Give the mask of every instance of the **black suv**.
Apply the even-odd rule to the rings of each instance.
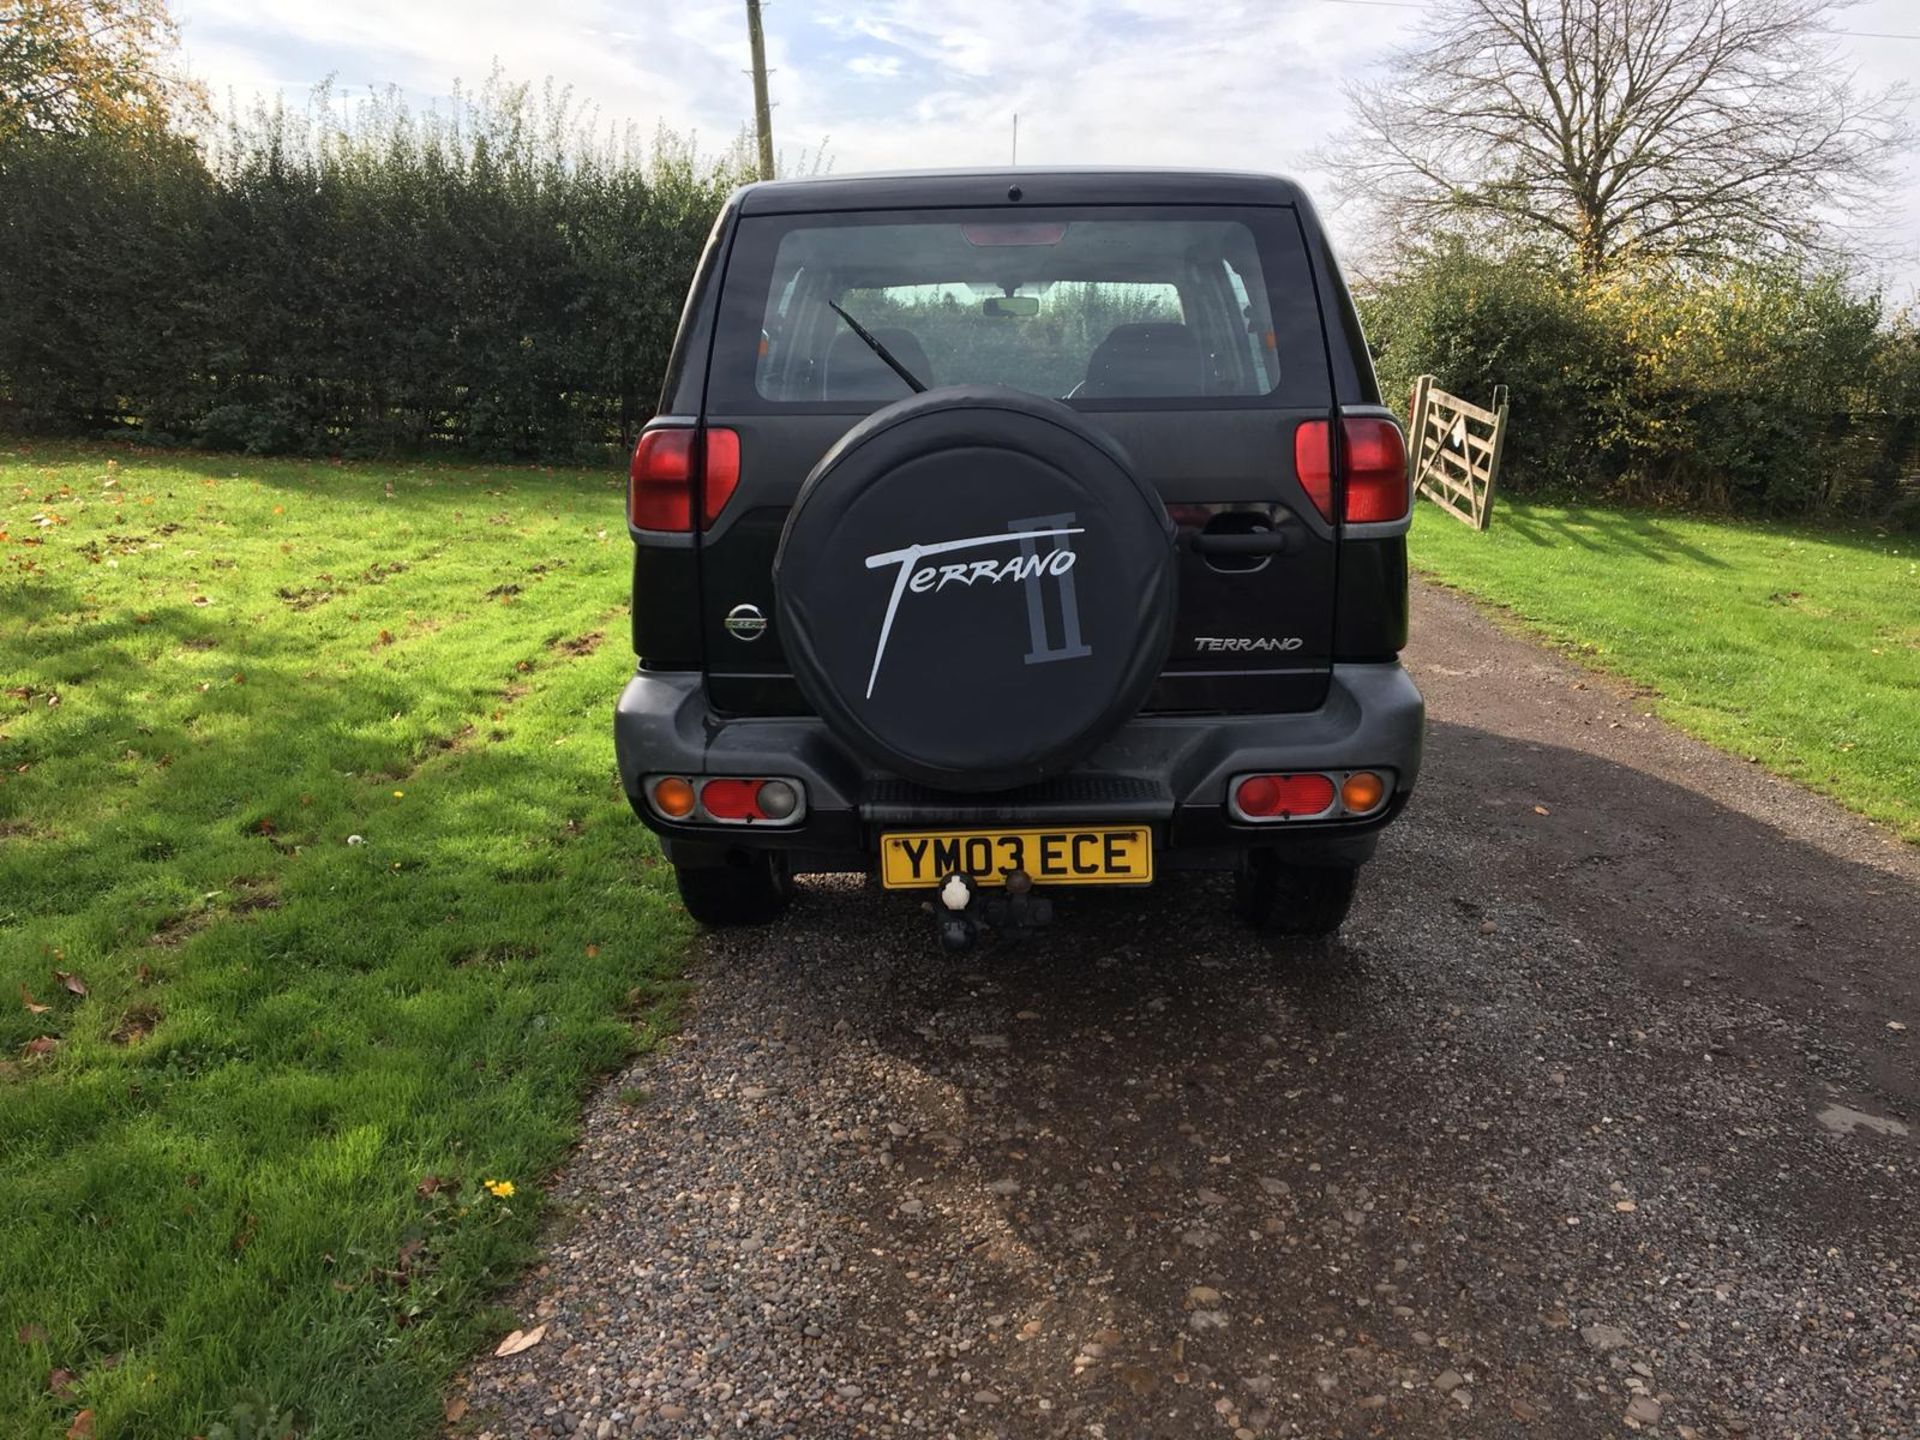
[[[1381,400],[1353,305],[1312,205],[1291,181],[1257,174],[1116,170],[1021,170],[835,178],[747,185],[724,206],[692,284],[659,410],[632,457],[633,637],[640,664],[616,706],[617,767],[634,809],[658,834],[690,913],[709,925],[770,920],[783,911],[795,871],[876,872],[884,886],[926,891],[956,947],[981,923],[1044,919],[1048,885],[1143,884],[1169,869],[1231,870],[1243,916],[1280,933],[1328,933],[1344,920],[1358,869],[1410,795],[1421,755],[1424,703],[1396,657],[1406,639],[1409,484],[1402,432]]]

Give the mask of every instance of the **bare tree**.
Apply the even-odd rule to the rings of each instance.
[[[1851,0],[1434,0],[1421,41],[1395,55],[1380,83],[1349,87],[1355,123],[1325,157],[1343,195],[1373,206],[1403,239],[1451,227],[1551,245],[1571,254],[1590,275],[1627,261],[1710,262],[1766,247],[1801,256],[1829,252],[1854,208],[1872,199],[1890,161],[1909,140],[1907,88],[1861,92],[1838,57],[1832,20]]]

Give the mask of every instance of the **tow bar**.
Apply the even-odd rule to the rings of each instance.
[[[956,871],[943,879],[937,891],[938,901],[924,906],[933,914],[943,950],[958,954],[972,948],[983,930],[991,929],[1009,942],[1023,939],[1032,931],[1050,924],[1053,918],[1052,900],[1034,894],[1032,877],[1021,869],[1006,874],[1003,895],[982,901],[977,883],[967,874]]]

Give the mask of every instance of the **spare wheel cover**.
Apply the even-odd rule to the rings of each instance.
[[[1073,765],[1135,712],[1160,671],[1170,642],[1175,606],[1174,529],[1157,494],[1137,476],[1120,446],[1059,402],[1009,389],[949,387],[902,400],[857,424],[813,469],[789,516],[775,562],[776,621],[786,655],[806,699],[846,743],[891,773],[948,790],[993,790],[1029,783]]]

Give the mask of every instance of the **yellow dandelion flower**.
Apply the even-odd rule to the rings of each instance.
[[[392,792],[395,799],[404,798],[405,794],[405,790],[396,790]]]
[[[494,1197],[503,1199],[510,1198],[515,1194],[515,1185],[509,1180],[495,1180],[489,1179],[484,1182],[485,1187]]]

